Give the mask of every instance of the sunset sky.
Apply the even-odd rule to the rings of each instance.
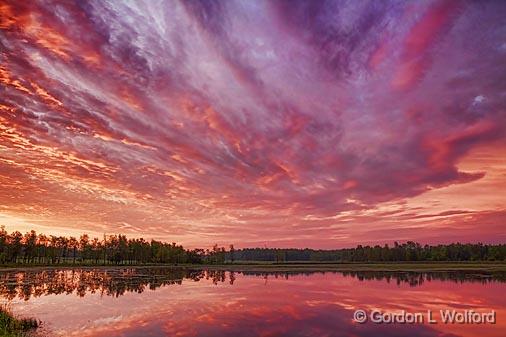
[[[470,242],[506,242],[506,1],[165,1],[0,1],[0,221],[9,231],[34,229],[51,235],[114,234],[174,241],[189,247],[214,245],[332,248],[410,240],[423,243]]]

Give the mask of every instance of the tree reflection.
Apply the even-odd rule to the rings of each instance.
[[[221,284],[234,284],[237,274],[260,277],[266,280],[270,278],[283,278],[287,279],[294,276],[318,274],[338,274],[364,281],[375,280],[379,281],[394,282],[399,285],[404,284],[415,287],[434,280],[460,283],[475,282],[484,284],[492,282],[506,282],[506,273],[502,272],[432,272],[385,272],[371,271],[349,272],[260,272],[250,271],[238,272],[218,270],[200,270],[180,268],[167,268],[160,267],[156,268],[93,269],[57,269],[38,271],[27,271],[5,272],[0,273],[0,296],[8,300],[17,298],[27,300],[33,297],[51,294],[75,294],[82,297],[88,294],[98,293],[102,295],[118,297],[128,292],[143,293],[146,289],[153,290],[165,286],[182,284],[183,280],[198,281],[205,279],[216,285]]]

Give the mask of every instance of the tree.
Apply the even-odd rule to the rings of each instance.
[[[79,243],[79,248],[81,251],[81,257],[83,261],[87,261],[86,260],[91,258],[91,248],[89,240],[89,236],[86,234],[84,234],[80,236]]]
[[[235,251],[235,249],[233,244],[231,244],[229,248],[230,248],[229,253],[230,251],[230,260],[233,264],[234,263],[235,255],[234,257]]]
[[[73,258],[73,264],[75,264],[77,255],[77,250],[79,246],[79,243],[75,237],[70,237],[68,240],[68,245],[71,250],[72,250]]]
[[[0,263],[4,263],[7,261],[7,257],[9,244],[8,239],[9,241],[9,236],[6,230],[5,231],[5,226],[1,226],[0,229]]]
[[[34,230],[30,230],[32,231],[26,233],[23,239],[23,241],[25,248],[25,254],[24,259],[30,263],[33,262],[36,252],[37,235]]]
[[[9,246],[10,249],[9,254],[9,260],[12,262],[16,263],[19,255],[21,254],[23,245],[22,244],[23,236],[19,231],[15,231],[10,235]]]
[[[105,236],[102,241],[97,238],[90,239],[85,233],[78,240],[74,237],[37,235],[33,230],[24,234],[17,231],[10,234],[0,225],[0,264],[11,263],[35,263],[55,264],[65,263],[70,256],[73,263],[77,263],[78,257],[83,264],[90,260],[96,264],[129,264],[160,263],[164,264],[195,263],[223,264],[227,261],[274,261],[278,262],[293,261],[375,262],[394,261],[506,261],[506,244],[496,245],[454,243],[446,245],[424,245],[411,241],[400,244],[395,241],[393,247],[386,245],[365,246],[359,245],[355,248],[338,249],[330,250],[258,248],[235,249],[233,244],[229,245],[229,252],[215,244],[212,249],[199,249],[187,250],[174,242],[170,243],[155,240],[147,241],[143,239],[128,239],[124,234]]]

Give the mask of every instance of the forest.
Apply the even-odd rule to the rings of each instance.
[[[272,261],[279,262],[302,261],[327,262],[397,262],[432,261],[506,261],[506,244],[492,245],[478,243],[474,244],[468,243],[458,243],[434,245],[422,245],[413,241],[409,241],[405,243],[394,242],[392,246],[386,245],[365,246],[359,245],[354,248],[337,249],[329,250],[299,249],[253,248],[248,248],[234,251],[234,259],[244,261]]]
[[[235,249],[233,245],[229,245],[228,250],[215,244],[211,249],[185,249],[182,245],[140,238],[128,238],[124,235],[104,235],[102,239],[90,237],[84,233],[80,238],[39,234],[33,230],[23,234],[17,230],[9,234],[2,225],[0,229],[0,264],[5,265],[27,264],[46,265],[78,264],[85,265],[128,265],[151,264],[217,264],[247,262],[273,262],[277,263],[294,262],[333,262],[337,263],[358,262],[465,261],[506,261],[506,244],[493,245],[478,243],[455,243],[444,245],[423,245],[410,241],[402,243],[368,246],[359,245],[355,248],[335,249],[331,250],[264,248],[253,248]]]

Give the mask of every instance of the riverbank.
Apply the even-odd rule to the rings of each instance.
[[[37,320],[30,318],[18,318],[13,315],[6,307],[0,307],[0,337],[22,337],[29,336],[38,328],[39,324]]]
[[[433,272],[442,271],[493,272],[506,272],[506,263],[490,262],[413,262],[409,263],[403,262],[377,263],[324,263],[302,262],[278,263],[248,262],[250,263],[231,263],[216,265],[197,264],[161,265],[154,264],[146,265],[54,265],[47,266],[35,265],[11,266],[0,267],[0,272],[45,270],[64,269],[108,269],[141,268],[167,268],[196,269],[217,270],[243,272],[327,272],[373,271],[396,272]]]
[[[407,272],[418,272],[448,271],[491,272],[506,272],[506,263],[351,263],[329,264],[319,263],[315,264],[309,263],[291,263],[287,264],[246,264],[238,265],[234,264],[228,265],[207,265],[205,269],[216,270],[248,271],[253,272],[317,272],[334,271],[338,272],[361,271]]]

